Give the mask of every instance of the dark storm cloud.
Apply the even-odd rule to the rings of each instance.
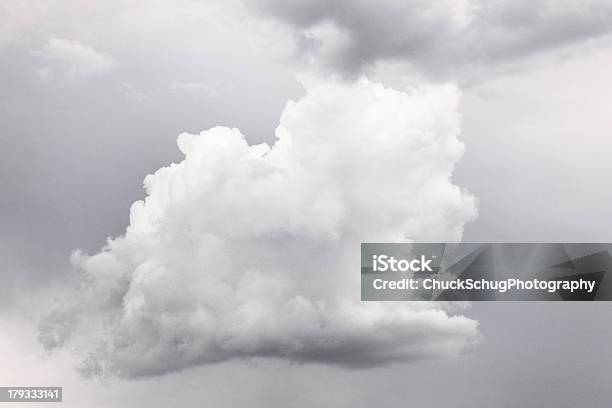
[[[333,1],[321,0],[308,2],[298,1],[254,0],[254,6],[259,10],[284,22],[294,29],[299,55],[326,68],[352,74],[380,61],[393,61],[408,62],[429,75],[446,77],[467,66],[493,65],[519,59],[541,51],[556,48],[608,33],[612,30],[612,3],[605,1],[489,1],[431,1],[417,0],[351,1],[347,0]]]

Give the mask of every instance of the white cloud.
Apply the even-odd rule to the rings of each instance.
[[[476,215],[474,198],[449,182],[454,165],[464,151],[459,140],[458,91],[452,86],[422,87],[403,93],[365,80],[352,84],[328,82],[308,84],[307,96],[288,104],[282,114],[275,145],[249,145],[238,130],[218,126],[198,135],[181,134],[177,142],[186,159],[161,169],[144,179],[148,197],[133,204],[125,235],[109,241],[107,247],[91,257],[76,253],[72,261],[84,273],[83,288],[64,308],[54,311],[41,325],[41,340],[49,349],[62,345],[72,332],[72,341],[90,352],[81,367],[85,374],[112,373],[129,377],[161,374],[195,365],[238,358],[275,357],[304,362],[320,362],[352,367],[366,367],[456,352],[478,339],[477,323],[436,303],[359,302],[359,245],[360,241],[433,240],[459,240],[465,223]]]
[[[85,78],[104,74],[111,71],[116,67],[116,63],[111,55],[98,51],[91,47],[74,40],[51,37],[39,53],[52,65],[39,71],[48,75],[50,71],[59,71],[70,77]]]

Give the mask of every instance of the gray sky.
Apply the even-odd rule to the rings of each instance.
[[[387,48],[368,41],[372,26],[356,12],[351,20],[344,14],[354,6],[346,2],[332,10],[326,2],[317,2],[317,10],[283,9],[269,2],[262,8],[275,18],[263,21],[260,1],[253,12],[232,1],[226,5],[196,5],[190,2],[126,4],[119,2],[60,2],[48,4],[6,1],[0,8],[0,186],[1,331],[0,349],[7,364],[0,371],[0,385],[56,383],[62,377],[67,406],[167,406],[170,400],[181,406],[285,405],[392,406],[399,404],[471,406],[607,406],[612,394],[609,388],[612,334],[607,323],[611,308],[608,304],[477,303],[465,314],[478,320],[484,341],[466,356],[361,370],[279,361],[232,361],[141,380],[109,380],[108,385],[83,381],[73,369],[78,362],[68,349],[48,356],[36,341],[37,315],[50,286],[59,285],[69,270],[68,256],[75,247],[96,253],[107,237],[121,234],[128,223],[129,204],[143,197],[143,176],[181,157],[175,142],[179,132],[195,133],[216,125],[238,126],[251,142],[271,141],[285,102],[300,97],[304,91],[293,75],[305,67],[293,57],[313,55],[337,72],[365,70],[389,83],[414,81],[388,73],[413,62],[437,80],[453,79],[461,84],[462,132],[466,150],[453,175],[454,183],[470,190],[479,200],[479,217],[465,228],[465,241],[610,241],[612,206],[609,186],[612,106],[608,100],[612,57],[605,1],[577,11],[578,3],[566,2],[554,9],[548,2],[528,3],[500,2],[495,18],[477,19],[479,31],[504,26],[500,39],[492,35],[484,43],[484,62],[472,63],[472,53],[453,52],[450,62],[442,58],[452,47],[453,32],[429,30],[432,25],[460,30],[462,40],[475,45],[471,29],[442,7],[434,20],[420,20],[418,13],[401,15],[421,22],[429,43],[414,52],[410,42]],[[348,48],[342,47],[317,57],[318,48],[294,46],[320,15],[340,21],[351,34]],[[367,15],[372,6],[361,1],[358,9]],[[517,39],[511,35],[519,25],[525,35]],[[365,52],[365,62],[385,65],[372,67],[355,57]]]

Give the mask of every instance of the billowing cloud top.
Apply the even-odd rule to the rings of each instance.
[[[249,145],[238,130],[218,126],[198,135],[182,134],[177,140],[185,160],[160,169],[145,179],[147,198],[132,205],[126,235],[108,241],[108,245],[92,257],[76,253],[72,260],[84,276],[79,292],[40,323],[40,340],[49,349],[71,342],[87,355],[81,368],[84,374],[110,373],[130,377],[162,374],[195,365],[240,358],[273,357],[302,362],[319,362],[351,367],[366,367],[459,351],[478,338],[477,323],[437,303],[359,302],[360,241],[459,240],[465,223],[476,215],[474,198],[450,182],[451,171],[464,150],[457,138],[461,122],[457,111],[458,91],[452,86],[425,86],[402,93],[365,80],[355,83],[311,83],[304,98],[288,104],[282,114],[275,145]]]
[[[381,61],[399,61],[408,63],[427,75],[453,76],[465,66],[482,66],[515,60],[542,50],[559,47],[581,40],[612,32],[612,3],[606,0],[568,0],[554,1],[500,0],[496,1],[460,0],[429,1],[423,0],[385,0],[381,1],[325,0],[310,1],[290,0],[250,0],[254,7],[284,22],[295,30],[300,53],[317,66],[347,73],[357,73],[363,68]]]

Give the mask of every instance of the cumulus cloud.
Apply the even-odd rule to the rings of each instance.
[[[84,78],[100,75],[108,72],[114,69],[116,65],[114,58],[110,55],[96,50],[75,40],[51,37],[39,53],[50,64],[38,72],[45,77],[54,71],[58,71],[69,77]]]
[[[497,1],[459,0],[428,1],[422,0],[389,0],[379,1],[327,0],[309,1],[251,0],[255,8],[282,21],[295,30],[299,53],[316,66],[353,74],[380,61],[407,62],[426,75],[453,77],[464,67],[484,66],[516,60],[540,51],[559,47],[589,38],[609,33],[612,29],[612,4],[605,0],[569,0],[553,1],[501,0]]]
[[[475,217],[475,198],[450,182],[453,167],[465,149],[457,137],[460,130],[457,89],[451,85],[418,87],[403,93],[363,79],[357,83],[309,82],[303,99],[288,103],[282,114],[274,145],[249,145],[238,129],[215,127],[198,135],[180,134],[177,143],[185,159],[145,177],[146,199],[133,203],[125,235],[110,240],[100,252],[91,256],[75,252],[72,261],[83,276],[78,291],[40,323],[40,340],[49,350],[68,343],[85,355],[81,370],[84,374],[112,374],[129,377],[157,375],[200,364],[255,357],[273,357],[299,362],[318,362],[350,367],[366,367],[458,352],[478,339],[477,322],[460,315],[453,306],[438,303],[360,302],[360,241],[459,240],[465,223]]]

